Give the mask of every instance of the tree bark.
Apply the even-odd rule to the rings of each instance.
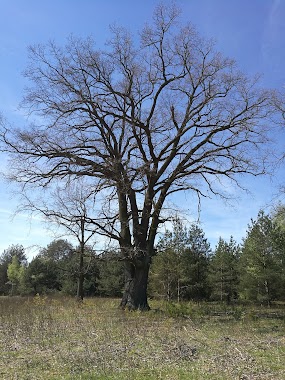
[[[77,289],[77,297],[78,301],[83,301],[84,297],[84,290],[83,286],[84,280],[84,274],[80,273],[79,275]]]
[[[125,262],[125,277],[126,275],[125,283],[125,287],[122,299],[120,306],[122,309],[135,310],[149,310],[150,308],[148,304],[147,297],[147,288],[149,272],[149,261],[146,257],[142,260],[135,260],[135,262]]]
[[[84,295],[84,286],[83,288],[84,282],[84,262],[83,253],[81,252],[80,251],[79,264],[78,282],[77,285],[77,297],[78,301],[83,301]]]

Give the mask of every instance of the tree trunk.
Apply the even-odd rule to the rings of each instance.
[[[135,310],[150,310],[147,299],[147,289],[149,270],[149,264],[146,258],[142,261],[138,259],[136,263],[126,262],[125,267],[125,272],[126,276],[125,281],[125,287],[122,299],[120,306],[122,309]]]
[[[78,282],[77,285],[77,299],[80,301],[82,301],[84,297],[84,287],[83,289],[84,281],[84,273],[83,269],[84,264],[82,251],[81,253],[80,251],[79,264]]]

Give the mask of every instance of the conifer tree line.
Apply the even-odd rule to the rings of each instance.
[[[157,252],[153,260],[149,281],[149,297],[171,301],[191,300],[198,301],[218,301],[230,304],[237,301],[269,304],[273,301],[285,301],[285,206],[279,205],[274,212],[267,214],[263,211],[259,212],[255,220],[251,220],[242,243],[238,245],[233,236],[227,241],[220,237],[216,247],[212,250],[203,230],[197,223],[186,227],[180,219],[174,221],[172,227],[160,236],[156,248]],[[78,295],[78,279],[81,272],[79,265],[80,250],[66,240],[61,239],[52,241],[46,248],[41,249],[37,255],[28,263],[23,246],[13,244],[0,255],[0,295],[20,295],[49,294]],[[108,250],[99,255],[90,247],[86,246],[83,259],[83,271],[84,277],[83,288],[84,296],[121,297],[124,284],[124,275],[123,264],[117,252]]]

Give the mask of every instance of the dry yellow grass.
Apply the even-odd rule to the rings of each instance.
[[[268,310],[258,317],[252,309],[213,310],[212,306],[188,304],[177,306],[153,304],[155,310],[146,313],[136,312],[123,312],[117,308],[118,300],[90,299],[79,305],[72,299],[51,299],[38,296],[30,299],[18,298],[0,298],[0,378],[4,380],[35,380],[83,379],[88,380],[119,379],[138,380],[167,379],[171,380],[238,379],[280,380],[285,379],[285,327],[283,310],[276,314]]]

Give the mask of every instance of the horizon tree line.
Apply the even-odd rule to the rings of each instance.
[[[213,251],[200,225],[194,224],[187,228],[178,218],[174,223],[172,230],[167,230],[161,237],[156,245],[157,253],[153,260],[149,281],[149,297],[178,302],[183,300],[202,301],[217,301],[230,304],[237,302],[255,302],[269,305],[274,301],[285,301],[285,239],[284,206],[280,205],[273,213],[267,215],[261,209],[256,219],[251,221],[242,244],[237,244],[232,235],[228,242],[221,237]],[[82,274],[82,268],[78,260],[79,251],[66,240],[61,239],[53,241],[28,263],[22,246],[11,246],[0,255],[0,294],[5,295],[56,294],[77,295],[78,287],[78,279]],[[91,247],[87,247],[83,264],[84,272],[84,279],[82,286],[84,296],[121,297],[123,292],[124,276],[123,264],[118,251],[107,251],[98,256]]]

